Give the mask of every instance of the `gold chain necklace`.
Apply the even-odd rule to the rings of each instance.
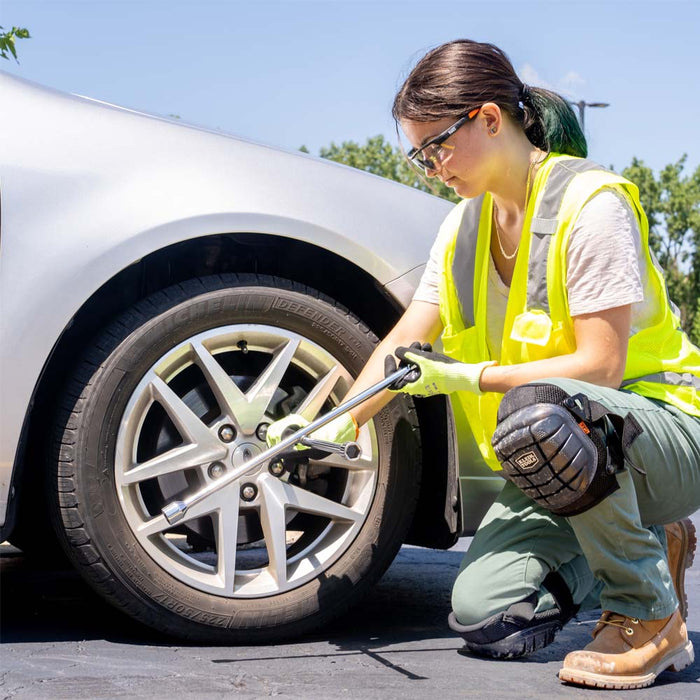
[[[498,220],[498,208],[494,199],[493,201],[494,220],[495,226],[497,243],[501,254],[505,260],[509,261],[516,257],[519,249],[520,241],[519,239],[514,251],[510,254],[506,254],[501,240],[501,236],[505,237]],[[524,208],[525,213],[528,206],[530,194],[530,188],[533,170],[535,165],[542,161],[536,160],[530,157],[526,182],[526,194]],[[540,153],[538,148],[535,153]]]
[[[494,200],[493,204],[495,228],[496,232],[496,238],[499,249],[504,259],[510,261],[518,254],[520,240],[518,242],[514,250],[511,254],[507,254],[505,251],[501,241],[501,235],[502,233],[500,225],[498,221],[498,208]]]

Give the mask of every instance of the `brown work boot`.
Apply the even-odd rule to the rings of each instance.
[[[690,665],[694,659],[693,645],[688,638],[686,626],[678,609],[666,619],[646,621],[628,617],[605,610],[593,631],[594,640],[582,650],[567,654],[558,677],[563,681],[580,685],[612,689],[630,689],[646,687],[652,684],[663,670],[679,671]]]
[[[667,525],[665,529],[667,541],[667,556],[669,568],[679,602],[679,608],[683,621],[687,619],[688,606],[684,583],[686,569],[690,568],[693,562],[696,545],[696,531],[691,519],[687,518]]]

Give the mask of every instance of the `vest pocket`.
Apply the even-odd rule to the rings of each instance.
[[[548,314],[542,310],[534,310],[521,313],[514,320],[510,335],[510,339],[514,341],[537,345],[544,347],[549,343],[552,333],[552,322]]]
[[[444,354],[452,358],[462,362],[475,363],[490,359],[481,355],[479,348],[480,344],[477,335],[477,330],[475,326],[470,327],[456,332],[450,327],[445,328],[441,337]]]
[[[501,355],[501,364],[513,364],[544,359],[573,352],[576,346],[572,329],[561,322],[553,323],[551,319],[544,311],[536,310],[522,313],[514,319],[509,337],[505,337]]]

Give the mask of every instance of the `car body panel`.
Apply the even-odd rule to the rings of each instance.
[[[192,237],[242,232],[288,237],[332,250],[365,271],[404,305],[409,302],[435,234],[451,204],[397,183],[300,153],[289,153],[222,134],[48,89],[0,72],[0,92],[4,104],[13,106],[0,112],[0,201],[2,208],[0,247],[0,339],[0,522],[3,522],[20,435],[41,373],[59,337],[84,302],[106,281],[148,254]]]

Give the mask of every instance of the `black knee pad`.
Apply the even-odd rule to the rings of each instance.
[[[552,643],[557,633],[577,612],[578,606],[574,604],[564,579],[555,571],[546,575],[543,585],[553,596],[557,607],[536,614],[537,593],[533,593],[504,611],[491,616],[474,625],[461,625],[452,612],[448,619],[448,625],[464,639],[464,648],[471,654],[497,659],[516,659],[543,648]]]
[[[537,592],[512,605],[506,610],[473,625],[461,625],[452,612],[447,621],[450,627],[465,640],[465,650],[474,655],[504,660],[522,657],[550,644],[558,633],[579,608],[574,605],[569,591],[560,575],[552,571],[545,579],[543,584],[554,596],[557,607],[540,613],[534,613],[537,602]]]
[[[498,424],[491,443],[503,468],[503,475],[537,503],[555,514],[568,517],[590,509],[619,487],[614,473],[623,467],[622,438],[628,420],[612,414],[600,404],[590,401],[582,394],[571,396],[554,384],[530,384],[512,389],[505,394],[498,412]],[[627,430],[628,440],[634,439],[633,430]]]

